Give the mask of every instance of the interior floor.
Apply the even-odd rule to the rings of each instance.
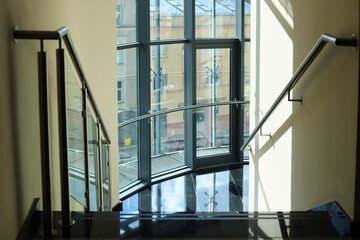
[[[188,213],[205,212],[228,212],[232,213],[248,211],[248,177],[249,169],[247,164],[242,167],[234,168],[212,172],[192,173],[162,182],[155,184],[123,201],[123,209],[121,213],[140,213],[144,212],[161,213],[188,212]]]

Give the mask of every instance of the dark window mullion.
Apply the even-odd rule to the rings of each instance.
[[[139,29],[139,42],[141,43],[141,47],[139,49],[139,68],[138,109],[139,109],[138,114],[139,116],[147,114],[150,110],[150,86],[149,82],[150,76],[150,13],[150,1],[146,1],[140,0],[138,3],[138,23]],[[140,121],[139,126],[140,131],[139,164],[139,178],[147,183],[151,183],[151,139],[150,126],[149,122],[146,118],[145,120]]]
[[[185,82],[184,80],[185,98],[185,105],[194,105],[196,102],[196,60],[196,53],[194,39],[195,41],[195,1],[191,0],[185,0],[184,26],[185,34],[185,38],[189,42],[185,43],[184,52],[185,57],[184,70]],[[193,114],[193,110],[188,110],[184,113],[185,121],[185,157],[186,165],[194,170],[196,168],[194,163],[196,156],[196,114]]]

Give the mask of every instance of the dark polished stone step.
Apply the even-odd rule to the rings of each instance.
[[[335,201],[305,212],[286,212],[264,213],[232,212],[202,212],[152,213],[154,212],[136,214],[113,212],[92,212],[88,213],[80,212],[73,212],[72,215],[76,223],[72,226],[68,228],[63,228],[57,224],[61,217],[61,212],[54,212],[54,227],[57,232],[55,239],[129,239],[150,238],[163,239],[173,238],[188,239],[197,239],[232,238],[236,239],[267,238],[300,239],[298,238],[319,239],[337,239],[349,236],[349,228],[350,220],[340,207]],[[34,211],[28,221],[23,233],[19,238],[22,239],[33,239],[40,238],[41,222],[41,211]]]

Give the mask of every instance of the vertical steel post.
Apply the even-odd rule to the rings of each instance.
[[[102,158],[101,139],[101,125],[99,117],[97,117],[97,139],[98,157],[98,176],[95,176],[95,178],[97,177],[99,181],[99,207],[100,211],[103,211],[103,191],[102,165]]]
[[[71,219],[70,201],[69,178],[68,144],[67,131],[67,119],[66,96],[65,69],[64,49],[61,48],[61,40],[59,40],[59,49],[56,50],[57,64],[57,76],[58,112],[59,134],[60,173],[61,181],[61,196],[62,218],[59,222],[60,225],[64,227],[68,227],[74,224],[76,222]]]
[[[83,125],[83,129],[84,149],[84,160],[85,172],[84,170],[85,178],[85,191],[86,207],[85,211],[88,212],[90,211],[91,202],[90,201],[90,188],[89,167],[89,154],[88,135],[88,131],[87,110],[87,91],[85,82],[83,79],[82,84],[82,99]]]
[[[41,234],[46,238],[53,237],[58,233],[53,229],[53,220],[51,202],[51,189],[50,166],[49,139],[48,113],[47,94],[47,78],[46,53],[43,49],[43,40],[41,40],[41,50],[38,54],[38,78],[39,100],[39,107],[40,129],[41,158],[42,187],[43,226],[43,230]]]
[[[108,190],[109,188],[108,192],[109,204],[108,202],[109,206],[110,211],[112,207],[111,202],[111,188],[112,190],[111,181],[110,166],[111,153],[110,150],[111,150],[110,145],[108,142],[108,138],[106,141],[107,157],[107,164],[108,180]]]

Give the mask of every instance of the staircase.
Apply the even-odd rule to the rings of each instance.
[[[164,239],[173,238],[190,239],[199,238],[203,239],[218,238],[250,239],[255,238],[268,238],[297,239],[301,238],[316,239],[356,239],[350,237],[350,219],[336,202],[330,202],[311,210],[302,212],[284,212],[262,213],[236,212],[232,213],[226,212],[209,213],[201,212],[192,213],[188,212],[170,213],[165,214],[157,213],[124,214],[117,212],[73,212],[72,217],[77,223],[69,228],[63,228],[57,223],[61,218],[61,212],[53,212],[54,220],[54,227],[57,232],[56,239],[123,239],[138,239],[142,238],[155,239],[163,238]],[[41,238],[42,214],[39,210],[39,201],[37,198],[18,239],[28,239]]]

